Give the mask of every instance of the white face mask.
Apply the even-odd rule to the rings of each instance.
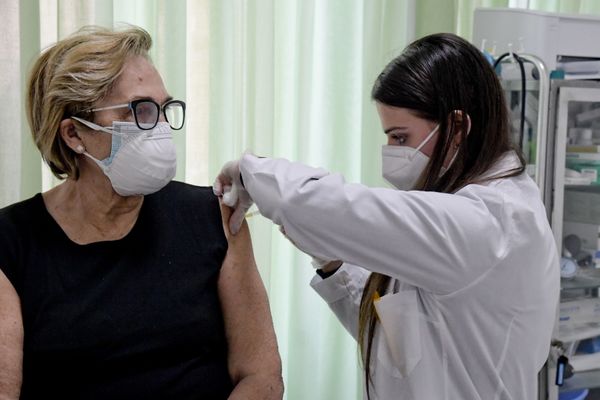
[[[121,196],[144,195],[156,192],[168,184],[176,174],[176,152],[171,129],[167,122],[159,122],[152,130],[141,130],[135,122],[128,122],[114,121],[111,127],[103,127],[88,121],[75,117],[70,117],[93,129],[112,134],[111,152],[108,158],[100,161],[86,152],[83,153],[97,164],[109,179],[114,190]]]
[[[429,161],[429,157],[421,152],[420,150],[433,136],[439,130],[439,123],[421,143],[416,149],[408,146],[382,145],[382,175],[385,180],[395,187],[401,190],[408,190],[412,189],[425,169]]]

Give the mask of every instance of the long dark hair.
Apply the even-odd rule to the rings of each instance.
[[[486,180],[519,175],[524,171],[525,163],[521,152],[511,143],[508,112],[500,82],[491,66],[478,49],[465,40],[453,34],[442,33],[427,36],[413,42],[396,58],[389,63],[377,78],[372,91],[373,100],[386,105],[409,109],[417,116],[440,124],[438,138],[428,164],[414,189],[420,190],[453,193],[466,185],[483,181],[483,176],[507,151],[514,150],[521,161],[520,166],[500,176],[487,177]],[[359,320],[359,343],[365,371],[367,395],[370,399],[370,368],[372,344],[377,322],[373,301],[375,293],[385,293],[390,283],[390,277],[377,273],[372,273],[365,286],[361,300]],[[452,146],[456,134],[461,135],[457,156],[449,169],[441,176],[443,163]],[[467,114],[470,118],[470,130],[467,131]]]

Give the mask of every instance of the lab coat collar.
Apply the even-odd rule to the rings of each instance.
[[[511,171],[520,168],[521,166],[519,158],[516,153],[517,152],[511,150],[507,152],[486,172],[481,176],[481,180],[493,179],[495,177],[500,177],[505,175]]]

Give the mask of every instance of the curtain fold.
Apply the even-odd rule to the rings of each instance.
[[[189,111],[184,129],[189,133],[185,135],[185,181],[197,185],[210,183],[208,168],[209,153],[208,148],[208,123],[210,111],[209,99],[210,85],[209,73],[210,59],[210,29],[211,25],[209,0],[196,0],[187,2],[186,16],[185,57],[186,64],[185,69],[186,82],[185,99]]]
[[[5,21],[0,26],[0,36],[11,40],[0,40],[0,93],[4,94],[6,99],[13,98],[11,102],[5,101],[0,110],[0,119],[2,123],[0,131],[0,206],[12,203],[22,198],[21,193],[21,151],[22,135],[21,131],[23,123],[21,102],[22,96],[20,57],[20,10],[19,3],[15,1],[0,0]]]

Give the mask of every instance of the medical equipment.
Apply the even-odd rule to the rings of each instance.
[[[560,304],[559,311],[559,328],[568,328],[574,324],[578,324],[596,322],[600,321],[600,298],[596,297],[586,298],[567,301]]]
[[[589,393],[589,389],[582,389],[584,390],[580,390],[569,392],[565,392],[560,394],[559,400],[585,400]]]
[[[561,257],[560,264],[560,268],[561,278],[566,279],[571,279],[575,277],[578,269],[577,264],[573,259],[565,257]]]
[[[563,220],[568,221],[600,225],[600,193],[595,186],[578,186],[565,192],[564,197]]]
[[[595,16],[561,14],[513,8],[477,8],[474,14],[473,37],[473,43],[478,46],[482,43],[493,44],[496,54],[511,52],[513,47],[517,48],[514,52],[533,54],[539,57],[550,71],[561,69],[565,72],[566,78],[579,79],[588,79],[592,76],[600,77],[600,56],[596,46],[590,45],[590,38],[600,37],[600,18]]]
[[[600,225],[594,224],[589,224],[577,222],[565,221],[563,234],[565,235],[564,241],[564,248],[563,253],[566,254],[567,250],[571,253],[571,257],[576,259],[579,261],[587,258],[588,260],[586,264],[579,263],[580,266],[591,265],[592,258],[596,251],[600,250],[598,240],[600,232]],[[572,250],[566,247],[571,245],[572,238],[576,238],[577,243],[577,247]]]
[[[525,122],[526,96],[526,75],[525,71],[524,62],[517,54],[510,52],[502,54],[494,63],[493,66],[496,69],[505,58],[511,58],[516,61],[519,66],[520,73],[521,79],[521,114],[519,134],[519,139],[518,144],[520,149],[523,149],[524,144],[523,142],[524,138]]]
[[[594,180],[594,178],[588,174],[583,173],[574,169],[566,168],[565,173],[565,184],[570,185],[590,185]]]

